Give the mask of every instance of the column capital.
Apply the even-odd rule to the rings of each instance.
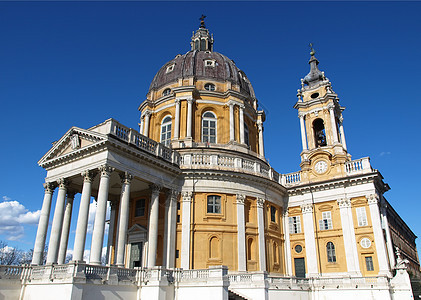
[[[240,110],[244,110],[245,109],[245,105],[243,104],[238,104],[238,105],[240,109]]]
[[[263,208],[265,203],[265,199],[261,198],[257,198],[257,207],[259,208]]]
[[[81,171],[81,175],[84,179],[84,181],[91,182],[92,182],[97,174],[96,170],[86,170],[82,172]]]
[[[327,109],[332,112],[334,110],[335,106],[333,103],[331,103],[327,105]]]
[[[177,201],[177,198],[180,192],[178,190],[170,189],[165,192],[165,193],[167,197],[166,202],[165,200],[165,205],[169,207],[170,203],[173,202]]]
[[[236,197],[236,204],[239,205],[243,205],[245,204],[245,200],[246,196],[241,194],[237,194]]]
[[[343,114],[341,114],[338,119],[340,124],[342,125],[344,119],[342,115]]]
[[[350,208],[351,206],[351,201],[347,198],[341,198],[337,200],[338,204],[340,208]]]
[[[313,211],[313,205],[310,203],[305,203],[307,204],[302,204],[301,206],[302,212],[303,214],[312,213]]]
[[[67,189],[68,185],[69,187],[70,181],[68,179],[64,178],[61,178],[57,180],[57,183],[59,187],[59,189]]]
[[[287,218],[289,215],[288,209],[286,208],[283,212],[283,218]]]
[[[371,194],[366,196],[368,201],[368,203],[369,205],[378,204],[379,200],[379,196],[376,194]]]
[[[108,165],[103,165],[99,167],[98,168],[99,172],[100,170],[101,176],[110,176],[110,174],[116,169]]]
[[[130,184],[133,178],[133,175],[129,174],[131,173],[125,172],[121,172],[119,175],[121,179],[121,183],[124,184]]]
[[[182,201],[185,202],[191,202],[193,193],[191,192],[182,192]]]
[[[148,117],[153,113],[149,110],[145,110],[141,115],[141,117]]]
[[[45,193],[53,193],[54,191],[57,186],[58,185],[54,182],[46,182],[43,184],[44,190],[45,188]]]
[[[149,187],[151,190],[153,195],[154,194],[159,193],[162,188],[163,187],[157,184],[153,183],[154,184],[150,184]]]
[[[186,99],[186,100],[188,104],[192,104],[195,100],[191,97],[187,98]]]
[[[306,113],[302,112],[299,112],[298,115],[299,118],[302,119],[306,116]]]

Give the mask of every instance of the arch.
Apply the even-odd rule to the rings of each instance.
[[[253,238],[249,238],[247,241],[247,260],[254,260],[255,253],[254,248],[254,240]]]
[[[337,262],[336,261],[336,253],[334,244],[332,242],[328,242],[326,245],[327,257],[328,262],[333,263]]]
[[[216,116],[213,112],[209,111],[207,111],[202,114],[202,142],[207,143],[216,143],[217,141],[217,120]]]
[[[212,236],[209,240],[209,258],[214,258],[212,259],[219,258],[219,241],[218,237],[214,236]]]
[[[315,147],[322,147],[327,145],[325,128],[324,123],[324,121],[320,118],[318,118],[313,121],[313,127],[315,142]]]
[[[164,144],[165,146],[169,146],[171,141],[172,123],[172,119],[171,115],[168,115],[164,117],[161,123],[161,127],[160,142]]]

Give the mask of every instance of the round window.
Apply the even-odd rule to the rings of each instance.
[[[301,253],[302,251],[302,246],[300,245],[296,245],[295,248],[294,247],[296,253]]]
[[[369,248],[371,246],[371,242],[370,239],[366,238],[363,238],[360,242],[361,247],[365,248]]]
[[[209,91],[215,91],[215,85],[211,83],[206,83],[204,86],[205,89]]]
[[[318,97],[319,97],[319,93],[315,92],[317,93],[313,93],[311,96],[312,99],[314,99]]]

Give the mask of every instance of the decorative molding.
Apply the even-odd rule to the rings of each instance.
[[[69,187],[70,182],[69,180],[64,178],[61,178],[57,180],[57,183],[59,187],[59,189],[67,189],[68,185]]]
[[[263,208],[265,203],[265,200],[262,198],[257,198],[257,207],[259,208]]]
[[[185,202],[191,202],[192,198],[192,194],[194,193],[190,192],[182,192],[182,201]]]
[[[86,170],[81,173],[81,175],[83,178],[84,182],[88,182],[92,183],[94,179],[97,174],[98,173],[94,170]]]
[[[43,184],[44,190],[45,188],[45,193],[50,193],[52,194],[57,186],[58,185],[54,182],[46,182]]]
[[[133,178],[133,174],[132,176],[131,174],[127,172],[123,172],[119,174],[119,175],[121,179],[121,183],[124,184],[130,184]]]
[[[376,194],[369,194],[371,195],[367,195],[368,203],[370,205],[378,204],[379,200],[379,196]]]
[[[163,187],[157,184],[153,183],[154,184],[150,184],[149,187],[151,189],[152,193],[152,195],[156,194],[160,192],[162,188]]]
[[[337,200],[338,204],[340,208],[349,208],[351,207],[351,203],[350,199],[346,198],[341,198]]]
[[[101,176],[101,177],[104,176],[110,176],[110,174],[116,169],[108,165],[103,165],[99,167],[98,168],[99,172],[100,170]]]
[[[72,150],[75,150],[80,148],[81,147],[80,143],[80,139],[78,134],[76,132],[74,135],[73,133],[70,137]]]
[[[237,206],[239,204],[243,205],[245,204],[245,200],[246,196],[241,194],[237,194],[236,197],[236,202]]]
[[[309,213],[313,213],[313,205],[310,203],[306,203],[308,204],[303,204],[301,205],[302,213],[304,214]]]

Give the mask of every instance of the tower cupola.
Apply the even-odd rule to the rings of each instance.
[[[209,31],[206,27],[204,20],[207,16],[202,15],[200,19],[201,23],[200,24],[200,28],[195,32],[193,32],[193,35],[191,39],[191,50],[194,51],[194,50],[201,51],[213,51],[213,37],[209,32]]]
[[[311,49],[310,53],[311,57],[309,61],[310,67],[310,71],[304,78],[304,83],[311,87],[315,85],[319,82],[323,80],[324,80],[324,74],[318,68],[318,66],[319,62],[315,56],[315,51],[312,46],[312,44],[310,44]]]

